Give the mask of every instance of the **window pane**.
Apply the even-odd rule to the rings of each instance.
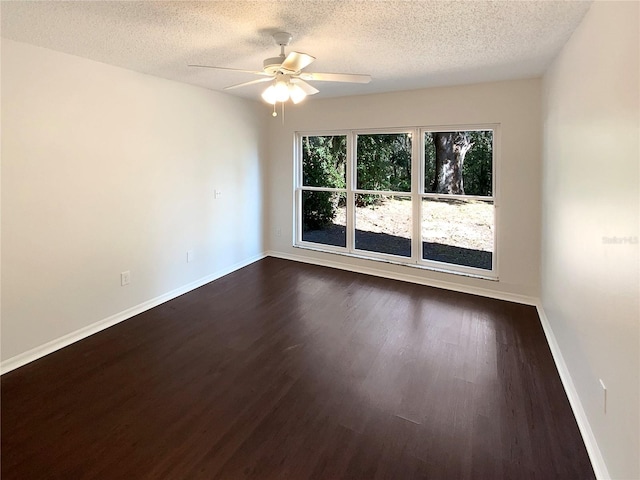
[[[337,135],[335,136],[308,136],[302,137],[302,164],[303,186],[307,186],[331,188],[346,188],[346,158],[347,152],[345,135]]]
[[[355,219],[355,248],[360,250],[397,255],[407,257],[411,257],[411,239],[412,223],[411,219],[412,207],[410,197],[356,194],[355,199],[356,204]]]
[[[424,198],[422,206],[422,225],[423,259],[490,270],[492,269],[492,257],[494,249],[494,207],[493,202],[451,199],[428,199]]]
[[[346,194],[342,193],[319,191],[302,191],[302,240],[327,245],[346,247]]]
[[[411,191],[411,133],[400,133],[398,134],[381,134],[357,135],[357,188],[365,190],[375,190],[407,192]]]
[[[493,131],[489,130],[481,131],[431,132],[425,132],[425,193],[431,193],[482,196],[492,196]]]

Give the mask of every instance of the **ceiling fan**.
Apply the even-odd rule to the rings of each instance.
[[[285,102],[290,99],[296,104],[303,100],[308,95],[315,95],[320,91],[306,81],[314,81],[360,83],[365,84],[371,82],[371,76],[362,74],[326,73],[315,73],[302,71],[314,61],[315,57],[304,53],[292,51],[285,56],[285,48],[292,41],[292,34],[285,32],[278,32],[272,35],[276,43],[281,49],[279,56],[264,59],[262,71],[256,71],[205,65],[196,65],[192,64],[188,66],[255,74],[264,77],[257,79],[225,87],[224,91],[265,82],[271,82],[270,86],[262,93],[262,97],[266,102],[275,106],[276,102]]]

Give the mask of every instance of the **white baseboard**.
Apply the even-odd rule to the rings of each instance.
[[[541,302],[538,302],[536,306],[541,323],[557,369],[575,417],[597,479],[602,480],[610,479],[609,473],[594,435],[574,384],[552,329]]]
[[[477,287],[451,282],[441,281],[416,275],[392,272],[371,267],[360,266],[334,261],[321,260],[310,257],[292,254],[273,251],[269,251],[266,256],[268,256],[339,269],[380,277],[428,286],[464,293],[514,302],[534,306],[538,304],[538,298]]]
[[[4,374],[76,342],[152,308],[224,276],[264,258],[267,255],[263,253],[230,266],[159,296],[82,328],[8,359],[0,363],[0,374]]]

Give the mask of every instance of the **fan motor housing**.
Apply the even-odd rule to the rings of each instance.
[[[279,70],[281,66],[283,61],[283,57],[277,56],[279,57],[273,57],[265,59],[263,63],[263,69],[267,74],[275,75]]]

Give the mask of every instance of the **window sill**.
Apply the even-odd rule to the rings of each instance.
[[[440,268],[436,266],[405,262],[384,258],[362,255],[359,254],[319,247],[312,244],[303,244],[299,243],[292,246],[295,248],[323,253],[334,254],[358,259],[378,262],[396,265],[441,273],[467,277],[471,278],[499,282],[498,276],[490,273],[484,274],[480,273],[464,272],[448,269],[445,267]]]

